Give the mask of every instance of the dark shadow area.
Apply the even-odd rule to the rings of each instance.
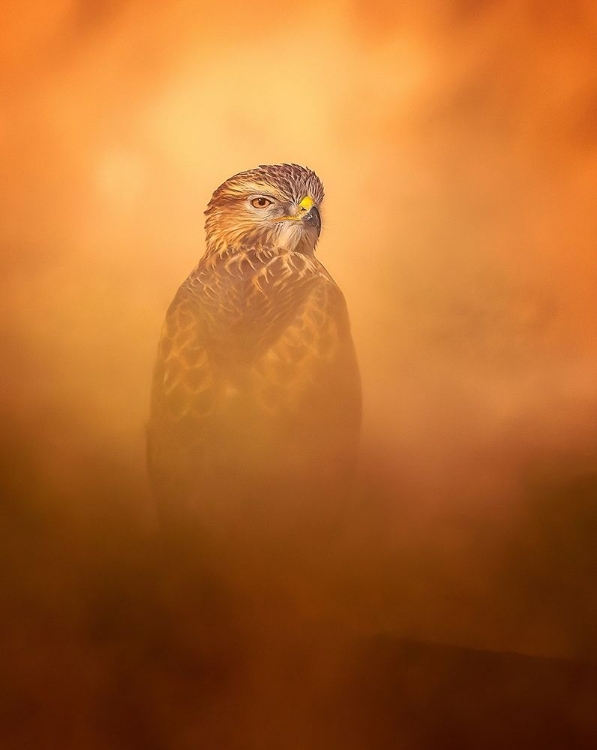
[[[205,550],[164,546],[146,509],[151,506],[142,475],[136,476],[122,462],[81,436],[72,458],[72,492],[53,484],[39,442],[24,426],[5,419],[2,486],[2,654],[0,735],[2,748],[283,748],[534,748],[592,748],[597,740],[597,666],[587,663],[433,644],[395,634],[375,635],[373,621],[366,628],[358,608],[372,606],[369,596],[382,579],[397,582],[393,593],[377,599],[378,619],[385,608],[417,606],[404,578],[434,592],[412,548],[399,543],[399,565],[384,552],[383,535],[364,528],[358,544],[346,540],[327,571],[292,569],[292,553],[242,552],[222,540]],[[578,565],[588,564],[590,531],[585,544],[558,531],[555,499],[527,523],[520,538],[537,541],[533,552],[503,546],[510,563],[510,575],[535,592],[532,607],[546,607],[559,589],[537,578],[537,570],[549,570],[549,548],[575,557]],[[519,606],[521,598],[508,575],[490,594]],[[366,500],[382,526],[384,488],[378,483]],[[583,614],[571,608],[569,597],[556,603],[566,609],[570,627],[583,622]],[[458,587],[445,581],[445,598],[458,600]],[[586,481],[576,495],[588,492]]]
[[[597,671],[596,666],[553,659],[546,659],[400,640],[387,635],[360,645],[350,697],[354,707],[351,713],[358,724],[363,747],[388,748],[543,748],[592,748],[597,738]]]

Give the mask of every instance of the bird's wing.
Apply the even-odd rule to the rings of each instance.
[[[340,399],[350,395],[352,402],[360,391],[356,361],[350,331],[345,301],[341,291],[327,274],[320,273],[305,281],[302,288],[294,283],[280,289],[272,301],[271,310],[260,325],[254,364],[255,384],[264,403],[272,408],[288,409],[323,408],[326,412]]]
[[[185,282],[179,290],[168,310],[161,335],[153,378],[151,400],[151,413],[148,434],[147,455],[150,478],[159,495],[161,484],[170,484],[173,477],[184,476],[190,455],[207,455],[203,444],[207,437],[206,432],[199,427],[209,421],[216,407],[217,389],[209,331],[208,320],[201,297]]]
[[[356,462],[361,414],[361,394],[359,373],[351,335],[345,301],[341,291],[329,277],[320,275],[313,278],[299,304],[286,303],[293,314],[267,317],[262,328],[257,356],[251,365],[251,399],[260,409],[260,424],[264,425],[263,454],[274,458],[270,465],[290,482],[298,495],[340,496],[350,481]],[[275,308],[280,312],[285,309],[282,303]]]

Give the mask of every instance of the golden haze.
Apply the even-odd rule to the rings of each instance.
[[[16,447],[9,462],[27,476],[31,518],[55,514],[94,548],[101,547],[101,529],[148,516],[144,484],[144,435],[150,378],[161,320],[176,289],[203,251],[203,211],[214,188],[233,173],[263,163],[294,161],[314,168],[327,188],[319,255],[347,296],[362,371],[365,402],[361,500],[353,530],[356,610],[351,617],[370,630],[388,628],[428,638],[536,653],[594,656],[597,598],[586,570],[596,492],[597,343],[596,274],[597,78],[593,62],[597,14],[593,3],[425,1],[414,7],[387,2],[302,2],[299,13],[280,13],[275,5],[176,3],[30,2],[9,11],[2,26],[3,114],[0,130],[0,238],[4,268],[1,284],[4,439]],[[131,501],[116,489],[96,498],[89,490],[89,474],[106,468],[130,490]]]

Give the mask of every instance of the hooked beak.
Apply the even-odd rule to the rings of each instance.
[[[305,223],[311,224],[315,226],[319,236],[321,229],[321,217],[318,208],[314,205],[302,218]]]
[[[306,223],[315,226],[318,235],[320,234],[321,228],[321,217],[318,209],[313,200],[310,196],[306,196],[299,204],[299,214],[297,218],[301,219]]]
[[[298,205],[298,210],[296,214],[292,215],[287,215],[274,219],[275,222],[298,221],[302,221],[309,225],[314,226],[319,237],[321,229],[321,217],[318,208],[313,199],[309,196],[307,196],[302,199]]]

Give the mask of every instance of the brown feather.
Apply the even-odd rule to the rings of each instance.
[[[166,315],[153,381],[148,451],[150,476],[163,515],[167,518],[197,512],[203,518],[233,499],[277,494],[307,497],[315,486],[328,493],[349,477],[356,455],[360,417],[360,383],[343,294],[314,255],[287,251],[280,248],[224,245],[224,251],[211,252],[208,234],[208,252],[180,288]],[[295,167],[284,171],[279,190],[295,190],[298,200],[305,186],[291,184]],[[313,180],[315,174],[298,172],[305,183]],[[251,171],[249,179],[253,188],[260,170]],[[219,207],[216,190],[210,209]],[[219,188],[220,199],[230,193]],[[264,182],[271,190],[271,174]],[[242,193],[238,178],[233,187]]]

